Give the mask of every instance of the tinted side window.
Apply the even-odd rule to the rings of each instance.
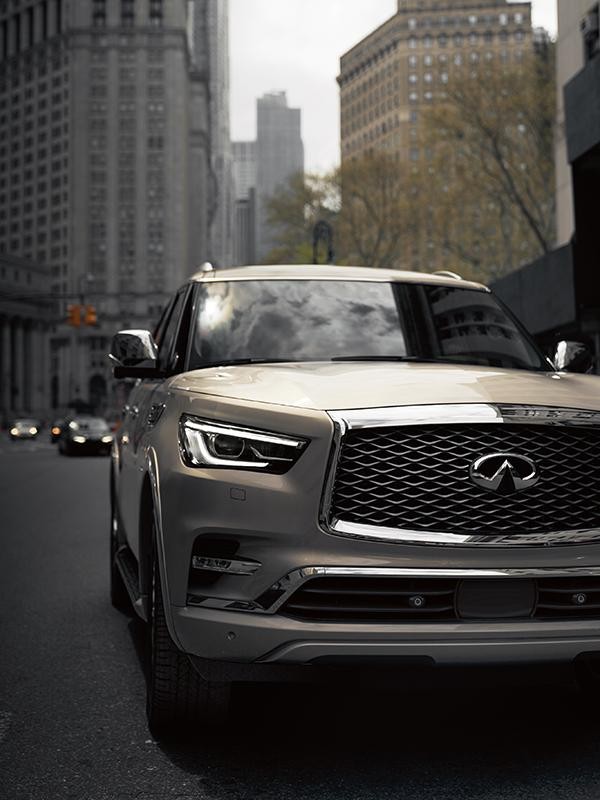
[[[177,337],[180,322],[187,294],[187,286],[177,293],[169,319],[165,329],[162,332],[161,341],[157,343],[159,347],[158,360],[158,367],[168,372],[172,370],[176,367],[173,351],[173,346]]]

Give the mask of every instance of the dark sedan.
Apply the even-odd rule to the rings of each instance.
[[[108,455],[112,446],[113,436],[107,422],[102,417],[84,416],[78,416],[65,420],[58,440],[59,452],[64,455],[87,454],[94,453]]]
[[[9,436],[11,440],[24,439],[33,439],[37,437],[40,431],[41,426],[39,421],[32,419],[18,419],[12,423],[9,429]]]

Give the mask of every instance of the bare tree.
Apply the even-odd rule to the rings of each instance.
[[[449,253],[475,277],[495,277],[543,254],[553,247],[555,234],[553,133],[555,114],[554,68],[551,49],[545,56],[532,55],[510,69],[487,68],[476,72],[464,71],[455,76],[447,91],[447,102],[432,109],[426,116],[426,146],[432,156],[419,189],[420,203],[428,205],[432,219],[432,234],[435,246]]]

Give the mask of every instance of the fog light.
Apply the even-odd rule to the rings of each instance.
[[[252,561],[248,562],[238,560],[200,556],[192,556],[192,567],[201,570],[241,575],[252,575],[262,566],[261,563]]]

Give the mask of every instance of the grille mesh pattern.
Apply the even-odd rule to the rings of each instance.
[[[418,530],[490,535],[497,533],[532,534],[563,530],[587,529],[600,526],[600,430],[533,425],[431,425],[423,426],[352,430],[344,438],[333,489],[330,518],[377,526]],[[539,468],[540,478],[536,486],[506,496],[480,488],[469,479],[469,467],[477,458],[494,452],[520,454],[532,458]]]

